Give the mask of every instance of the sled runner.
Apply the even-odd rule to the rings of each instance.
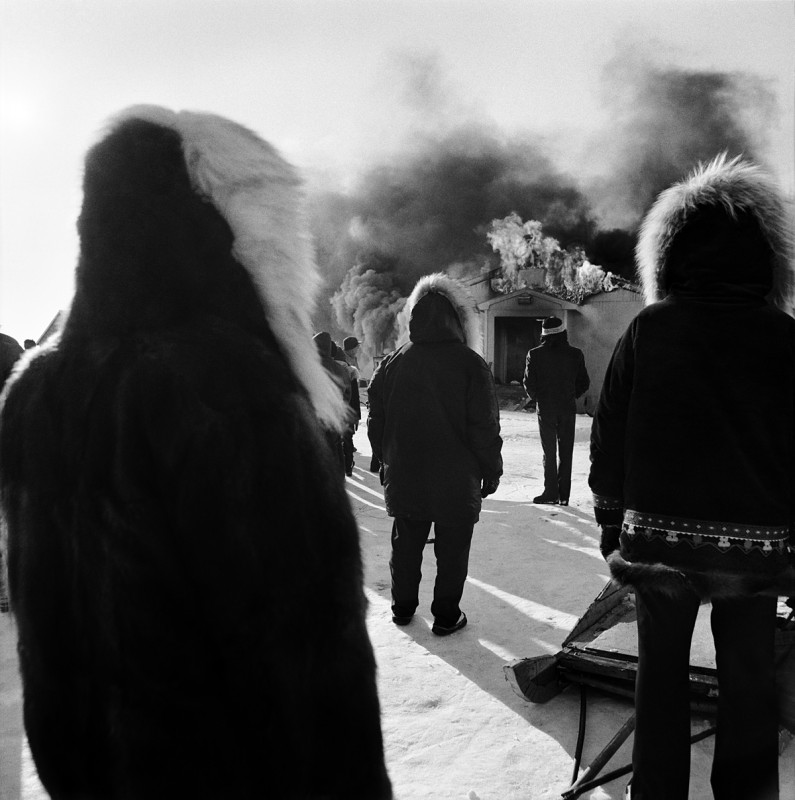
[[[579,684],[581,695],[580,719],[572,785],[562,796],[567,800],[572,800],[587,791],[631,772],[631,765],[596,777],[634,729],[634,713],[578,779],[580,760],[584,741],[587,706],[587,691],[589,687],[627,698],[633,698],[637,661],[636,611],[633,591],[610,580],[575,625],[557,654],[520,659],[504,667],[506,678],[516,693],[533,703],[546,703],[571,684]],[[692,641],[689,682],[691,710],[714,718],[718,691],[715,656],[710,625],[710,608],[708,604],[700,607]],[[776,642],[776,675],[782,730],[795,735],[795,612],[781,601],[779,608]],[[713,726],[691,738],[693,743],[714,733]]]

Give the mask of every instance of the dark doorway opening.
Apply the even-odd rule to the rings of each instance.
[[[541,327],[541,320],[527,317],[495,317],[495,342],[498,352],[495,353],[495,361],[501,368],[495,378],[504,383],[515,381],[521,382],[523,377],[527,352],[540,343]]]

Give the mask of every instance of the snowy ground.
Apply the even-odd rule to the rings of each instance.
[[[599,553],[586,482],[590,417],[578,416],[571,504],[568,508],[532,505],[530,500],[542,487],[541,453],[535,416],[525,412],[502,412],[505,476],[496,495],[487,499],[473,540],[468,583],[462,603],[470,624],[454,636],[440,638],[431,634],[430,600],[435,570],[431,547],[427,547],[419,615],[404,629],[391,624],[388,569],[390,520],[386,515],[377,476],[368,472],[370,450],[363,424],[355,437],[357,464],[347,486],[360,524],[367,594],[370,600],[368,624],[379,667],[379,684],[388,764],[397,800],[536,800],[559,797],[570,784],[579,713],[579,695],[574,686],[543,705],[533,705],[514,693],[504,676],[503,666],[517,658],[557,652],[569,631],[607,581],[606,568]],[[6,615],[0,615],[0,800],[43,800],[46,796],[39,784],[19,727],[19,689],[13,655],[13,630]],[[632,713],[631,702],[591,691],[583,763],[587,765]],[[707,800],[712,797],[708,784],[711,738],[692,747],[691,800]],[[795,744],[790,743],[781,758],[781,800],[795,800]],[[626,777],[584,796],[593,800],[621,798]],[[606,768],[611,769],[629,763],[631,736]],[[694,730],[703,728],[706,721],[694,718]]]
[[[504,676],[503,666],[517,658],[557,652],[566,635],[607,581],[606,567],[600,555],[587,484],[590,417],[578,416],[570,507],[534,506],[530,501],[542,488],[541,451],[535,414],[502,411],[505,475],[496,495],[487,499],[473,539],[469,576],[462,603],[470,624],[458,634],[442,638],[432,635],[430,606],[435,567],[430,544],[426,549],[419,616],[408,628],[398,628],[391,623],[388,568],[390,519],[386,517],[377,477],[367,472],[370,450],[363,427],[356,434],[357,464],[348,488],[360,523],[370,606],[369,627],[379,666],[379,682],[387,757],[397,800],[540,800],[559,797],[571,782],[579,714],[579,694],[575,686],[542,705],[533,705],[514,693]],[[631,702],[591,691],[583,765],[587,765],[632,713]],[[692,746],[691,800],[708,800],[712,738]],[[795,745],[791,743],[781,757],[781,800],[795,800]],[[620,799],[627,777],[583,795],[594,800]],[[632,736],[608,764],[606,771],[630,762]],[[694,717],[693,732],[706,727],[706,721]]]

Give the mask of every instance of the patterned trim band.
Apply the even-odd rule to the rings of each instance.
[[[623,508],[623,503],[622,499],[600,495],[593,493],[593,504],[596,509],[619,510]]]
[[[624,515],[624,529],[629,536],[643,535],[647,538],[664,539],[667,544],[674,545],[685,540],[695,547],[710,545],[724,551],[734,547],[744,551],[759,550],[765,553],[784,552],[788,549],[789,531],[788,527],[766,526],[682,518],[639,512],[628,508]]]
[[[712,537],[730,536],[734,538],[747,538],[757,541],[764,541],[787,540],[789,535],[789,527],[749,525],[749,524],[699,520],[639,512],[632,509],[627,509],[624,518],[626,523],[644,527],[649,527],[660,530],[693,534],[694,533]]]
[[[556,334],[565,331],[566,329],[565,323],[561,323],[560,325],[553,328],[542,328],[541,334],[542,336]]]

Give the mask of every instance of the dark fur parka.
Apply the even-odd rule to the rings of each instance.
[[[687,583],[703,596],[747,594],[795,594],[791,546],[795,520],[795,320],[791,317],[793,270],[790,232],[784,204],[773,182],[757,165],[721,156],[661,194],[643,223],[637,250],[640,279],[649,305],[635,318],[617,344],[608,368],[592,428],[590,485],[594,493],[596,519],[605,529],[602,546],[614,576],[623,583],[651,585],[677,592]]]
[[[384,763],[373,652],[367,635],[358,532],[341,480],[326,449],[320,425],[345,425],[345,404],[322,369],[311,336],[307,299],[315,293],[316,273],[301,218],[299,184],[291,166],[252,132],[219,117],[143,107],[123,113],[86,158],[76,295],[62,334],[29,361],[6,388],[0,428],[0,478],[8,541],[9,595],[18,626],[26,731],[41,780],[52,798],[155,800],[159,798],[390,798],[391,790]]]

